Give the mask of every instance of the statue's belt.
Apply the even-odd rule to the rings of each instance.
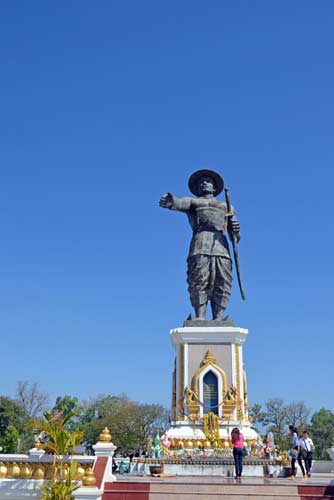
[[[218,229],[210,227],[200,227],[194,229],[193,232],[194,235],[199,233],[206,232],[217,233],[221,236],[225,238],[226,238],[226,233],[224,229]]]

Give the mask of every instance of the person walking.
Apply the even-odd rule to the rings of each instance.
[[[309,436],[308,431],[304,430],[303,435],[299,440],[299,446],[298,463],[301,468],[303,475],[304,480],[311,476],[312,456],[314,448],[313,440]],[[303,459],[305,464],[306,474],[302,464]]]
[[[287,479],[291,480],[294,480],[296,476],[297,470],[296,465],[296,461],[298,457],[299,443],[297,431],[297,429],[292,425],[289,426],[289,431],[291,448],[289,453],[291,458],[291,465],[292,473],[290,477]]]
[[[243,440],[243,434],[236,427],[232,429],[231,435],[231,439],[233,448],[233,454],[235,465],[235,474],[236,472],[235,479],[240,481],[241,477],[243,468],[243,451],[244,447]]]

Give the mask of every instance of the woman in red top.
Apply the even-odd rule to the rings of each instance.
[[[233,428],[231,433],[231,437],[233,448],[233,454],[235,465],[236,479],[240,479],[242,474],[243,464],[243,450],[244,446],[243,441],[243,435],[239,430],[238,428]]]

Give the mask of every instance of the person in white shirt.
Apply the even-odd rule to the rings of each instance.
[[[303,437],[300,438],[298,442],[299,448],[298,459],[298,463],[302,471],[303,479],[306,479],[306,475],[311,478],[312,455],[314,449],[314,445],[312,440],[309,436],[308,432],[305,429],[303,432]],[[304,460],[306,472],[305,476],[305,471],[301,460]]]

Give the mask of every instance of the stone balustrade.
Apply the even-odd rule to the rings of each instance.
[[[111,437],[108,429],[103,429],[98,442],[93,447],[96,456],[82,455],[74,455],[69,458],[64,458],[65,466],[60,470],[57,465],[57,459],[54,470],[55,456],[46,454],[40,447],[33,448],[28,454],[0,454],[0,498],[7,498],[11,500],[22,500],[39,499],[41,495],[41,486],[45,481],[53,479],[55,472],[57,479],[66,479],[68,472],[68,465],[70,461],[75,461],[78,465],[74,480],[79,482],[80,488],[74,491],[75,500],[101,500],[105,482],[109,483],[115,480],[112,471],[112,458],[116,448],[111,441]]]

